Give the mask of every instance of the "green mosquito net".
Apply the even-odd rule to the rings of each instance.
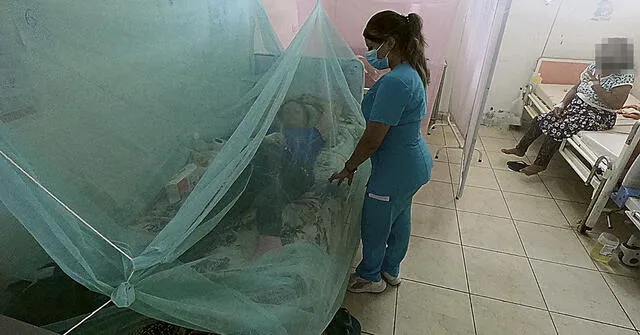
[[[366,173],[361,173],[350,188],[327,183],[330,173],[341,169],[365,127],[359,108],[363,84],[363,67],[318,5],[288,49],[283,51],[258,0],[139,0],[135,1],[7,0],[0,9],[0,239],[10,256],[0,261],[0,312],[62,333],[99,307],[104,307],[73,332],[123,334],[153,319],[195,330],[223,334],[320,334],[340,305],[358,239],[358,226]]]

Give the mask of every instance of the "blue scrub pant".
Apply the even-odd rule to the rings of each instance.
[[[373,199],[368,191],[364,201],[361,226],[361,234],[363,249],[363,258],[356,271],[359,276],[363,279],[376,282],[381,280],[381,270],[393,276],[399,276],[400,264],[406,254],[409,242],[411,226],[411,205],[415,191],[403,197],[393,198],[386,201],[375,195]]]

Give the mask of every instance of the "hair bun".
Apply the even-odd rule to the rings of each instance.
[[[421,33],[423,26],[422,19],[419,14],[413,13],[411,13],[407,15],[407,21],[409,29],[412,34],[417,34]]]

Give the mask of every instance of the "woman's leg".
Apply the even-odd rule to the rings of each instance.
[[[529,175],[533,175],[545,170],[550,162],[553,156],[558,150],[561,144],[561,141],[558,141],[550,136],[546,135],[544,137],[544,141],[533,164],[533,165],[524,168],[519,171]]]
[[[525,155],[527,150],[532,143],[541,135],[542,135],[542,131],[539,125],[540,120],[540,116],[534,118],[528,130],[522,138],[515,148],[509,149],[502,149],[501,151],[506,154],[512,154],[521,157]]]
[[[372,198],[367,194],[364,201],[361,226],[361,231],[363,258],[355,271],[362,279],[372,282],[381,282],[381,269],[386,251],[386,244],[390,234],[392,223],[391,203],[388,201],[384,201]]]
[[[387,248],[381,270],[393,277],[399,277],[400,265],[406,254],[408,248],[411,228],[411,198],[403,204],[399,204],[400,211],[393,223],[387,242]]]

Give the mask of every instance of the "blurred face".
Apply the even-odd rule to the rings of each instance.
[[[297,102],[293,101],[289,101],[284,104],[281,108],[279,114],[279,118],[284,128],[300,128],[307,127],[308,120],[307,119],[306,111],[303,105]]]
[[[633,69],[633,44],[627,39],[618,38],[614,39],[605,39],[602,44],[596,45],[596,65],[598,69],[605,71],[612,71],[629,70]]]

